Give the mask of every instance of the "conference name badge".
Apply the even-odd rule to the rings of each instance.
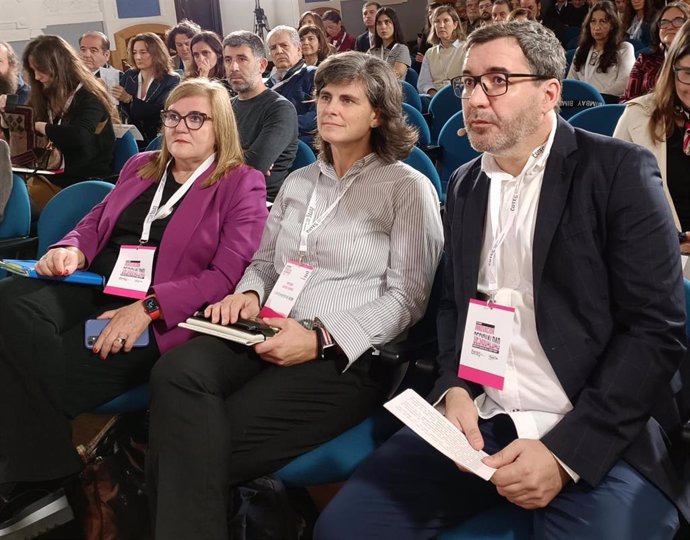
[[[155,247],[136,245],[122,245],[113,270],[104,290],[108,294],[141,300],[147,296],[151,283],[154,264]]]
[[[514,308],[471,298],[469,305],[458,371],[458,377],[472,382],[502,390],[504,385],[508,353],[513,334]]]
[[[297,261],[290,260],[286,264],[270,294],[259,314],[261,318],[270,317],[287,318],[295,304],[306,283],[313,273],[314,267]]]

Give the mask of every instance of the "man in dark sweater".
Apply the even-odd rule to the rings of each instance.
[[[228,35],[223,42],[226,75],[229,85],[238,95],[231,101],[234,111],[247,164],[264,173],[266,179],[267,197],[269,201],[273,201],[290,169],[297,151],[298,126],[296,109],[288,100],[266,87],[261,76],[267,66],[267,59],[263,42],[258,35],[245,31],[236,31]]]

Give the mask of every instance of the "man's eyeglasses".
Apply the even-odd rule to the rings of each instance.
[[[207,120],[212,120],[212,118],[204,113],[193,111],[184,116],[183,116],[176,112],[171,110],[165,110],[161,112],[161,117],[163,125],[168,128],[176,128],[180,122],[184,121],[185,125],[190,131],[199,130]]]
[[[671,27],[671,26],[677,29],[681,28],[687,19],[684,17],[676,17],[672,20],[664,19],[659,20],[659,29],[665,29]]]
[[[683,84],[690,84],[690,68],[679,68],[673,67],[673,71],[677,80]]]
[[[451,83],[455,96],[462,99],[469,99],[477,86],[480,85],[487,97],[497,97],[507,93],[509,85],[514,83],[510,79],[519,79],[547,80],[553,78],[547,76],[531,74],[491,73],[487,73],[479,76],[459,76],[452,79]]]

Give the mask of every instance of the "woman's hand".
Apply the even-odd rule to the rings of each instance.
[[[219,323],[223,325],[234,324],[239,318],[248,319],[256,317],[259,313],[260,309],[258,295],[252,291],[239,294],[232,294],[227,296],[221,301],[207,306],[204,312],[204,316],[211,319],[214,324]]]
[[[199,56],[199,58],[195,60],[199,73],[199,77],[203,77],[208,78],[211,68],[210,61],[209,57]]]
[[[85,256],[78,248],[74,247],[60,248],[51,249],[37,262],[35,269],[38,274],[45,276],[66,276],[85,266]]]
[[[115,85],[110,89],[111,94],[117,99],[123,103],[127,104],[133,102],[133,97],[125,91],[123,87],[119,85]]]
[[[315,331],[307,329],[294,319],[286,318],[265,318],[262,322],[281,330],[278,334],[254,346],[255,352],[265,361],[284,367],[295,365],[316,359],[318,352],[318,343]]]
[[[111,320],[100,335],[93,348],[93,352],[99,355],[102,360],[106,359],[109,353],[115,354],[121,352],[130,352],[134,344],[151,323],[151,319],[144,309],[142,300],[118,309],[106,311],[97,318]]]

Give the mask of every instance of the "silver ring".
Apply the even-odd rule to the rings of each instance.
[[[116,339],[116,342],[121,346],[125,344],[126,340],[126,338],[122,337],[120,337]]]

